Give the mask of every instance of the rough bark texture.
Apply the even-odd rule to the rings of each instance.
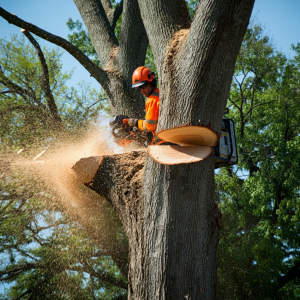
[[[226,103],[234,70],[235,61],[249,20],[254,1],[249,0],[241,1],[217,1],[206,0],[200,1],[190,30],[176,32],[167,47],[163,71],[161,75],[161,85],[163,92],[161,93],[162,105],[160,111],[160,120],[157,131],[164,129],[191,123],[195,125],[199,124],[209,126],[216,131],[220,131],[222,118]]]
[[[148,157],[145,150],[119,154],[103,156],[101,160],[101,164],[93,179],[86,185],[105,198],[115,209],[122,223],[129,242],[129,272],[128,276],[129,290],[129,299],[177,299],[185,296],[195,300],[201,292],[204,299],[214,299],[216,291],[216,254],[219,232],[219,228],[214,217],[213,202],[214,189],[207,185],[207,179],[214,185],[213,156],[207,157],[208,165],[203,162],[172,166],[162,166]],[[84,169],[84,163],[78,168],[73,168],[79,175]],[[151,195],[147,190],[153,190]],[[144,175],[146,158],[146,172]],[[178,182],[182,183],[178,189]],[[174,189],[178,192],[173,194]],[[188,186],[185,182],[189,182]]]
[[[215,299],[216,293],[216,255],[219,232],[219,228],[213,226],[213,203],[214,183],[213,158],[211,157],[203,162],[173,166],[162,166],[148,159],[144,180],[144,223],[146,242],[144,264],[140,273],[145,274],[144,287],[140,295],[133,294],[135,299],[185,299]],[[139,274],[136,270],[134,274]]]
[[[104,156],[102,163],[95,177],[87,186],[106,198],[109,203],[114,207],[122,223],[129,242],[129,257],[135,258],[130,260],[129,270],[141,268],[144,250],[143,220],[144,216],[144,205],[142,199],[142,187],[146,156],[146,150],[120,154]],[[128,272],[128,264],[126,264],[126,269]]]
[[[133,70],[139,66],[144,64],[148,42],[148,40],[140,14],[140,11],[136,0],[128,0],[118,6],[114,11],[114,20],[111,20],[111,10],[105,10],[100,0],[91,0],[89,1],[77,0],[75,2],[88,29],[90,37],[102,64],[103,69],[96,66],[83,52],[63,38],[52,34],[34,25],[19,18],[0,7],[0,15],[10,23],[25,29],[63,48],[67,51],[83,65],[86,69],[101,85],[106,93],[114,114],[121,114],[131,116],[129,117],[143,118],[145,113],[144,98],[140,92],[131,88],[131,79]],[[120,47],[113,30],[115,26],[116,19],[121,13],[121,9],[123,9],[123,13],[121,29],[121,42]],[[103,1],[107,5],[108,1]]]
[[[144,106],[144,98],[140,92],[131,88],[131,79],[133,70],[139,66],[144,64],[148,40],[140,14],[140,11],[136,0],[130,0],[124,1],[120,38],[120,44],[117,40],[111,26],[102,3],[98,0],[91,0],[87,1],[81,0],[74,0],[79,10],[87,28],[91,39],[102,65],[108,76],[108,92],[106,91],[111,104],[113,113],[127,115],[131,117],[143,118],[145,113]],[[107,1],[102,1],[105,5],[106,10],[108,10],[108,5]]]
[[[255,0],[200,0],[192,22],[184,0],[124,0],[120,42],[113,34],[112,23],[106,13],[111,9],[109,0],[74,0],[82,16],[103,67],[97,74],[98,82],[102,81],[114,113],[123,114],[140,118],[144,117],[144,100],[140,93],[129,88],[133,69],[144,63],[148,38],[152,49],[160,81],[160,112],[158,131],[188,124],[207,126],[216,132],[220,130],[224,110],[229,90],[235,62],[252,9]],[[159,164],[148,157],[145,165],[146,153],[142,151],[104,157],[102,165],[95,178],[89,186],[107,199],[114,207],[123,225],[129,241],[129,299],[216,299],[216,255],[219,231],[215,217],[214,200],[214,166],[213,157],[196,163],[168,166]],[[56,37],[48,34],[0,9],[0,14],[17,25],[68,48],[76,57],[76,51],[68,44]],[[90,70],[96,71],[81,53],[77,59],[83,61]]]

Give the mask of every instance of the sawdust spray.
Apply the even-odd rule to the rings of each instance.
[[[111,208],[106,200],[80,183],[77,179],[71,168],[81,157],[96,156],[107,154],[113,154],[115,149],[117,152],[119,148],[114,145],[109,129],[106,127],[101,128],[101,134],[96,127],[85,130],[85,134],[68,136],[64,135],[51,144],[46,151],[36,151],[32,153],[26,153],[26,149],[10,157],[12,163],[13,169],[22,169],[26,174],[26,184],[27,186],[34,182],[35,187],[37,186],[53,197],[49,197],[49,207],[53,198],[58,199],[63,209],[64,213],[71,217],[74,222],[79,222],[92,238],[97,239],[102,245],[108,243],[116,233],[115,231],[120,229],[120,225],[118,220],[110,221]]]

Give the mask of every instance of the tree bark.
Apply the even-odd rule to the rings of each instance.
[[[145,114],[144,102],[144,98],[140,92],[131,88],[131,81],[133,70],[144,63],[147,49],[148,41],[144,26],[141,17],[137,0],[130,0],[124,1],[123,8],[123,12],[120,36],[120,43],[118,42],[107,17],[105,10],[100,0],[74,0],[79,10],[87,28],[91,39],[101,63],[109,78],[108,83],[108,88],[109,92],[106,91],[114,114],[122,114],[130,117],[143,118]],[[107,6],[107,1],[103,1]]]
[[[219,229],[214,218],[213,201],[214,186],[213,157],[207,158],[208,164],[204,166],[203,162],[171,166],[162,166],[147,156],[145,149],[121,154],[109,155],[94,159],[96,167],[92,171],[92,176],[84,176],[83,173],[90,173],[91,164],[87,162],[94,158],[82,159],[83,163],[78,162],[73,169],[80,179],[90,188],[106,198],[115,209],[122,223],[129,242],[129,299],[177,299],[185,296],[189,299],[197,299],[201,292],[204,299],[215,299],[216,289],[216,251],[219,233]],[[184,183],[177,187],[178,181]],[[154,192],[152,194],[148,193],[148,189]],[[208,183],[203,177],[209,178]],[[185,184],[186,180],[191,184]],[[157,189],[152,188],[157,185]],[[176,195],[172,192],[176,190]]]
[[[140,155],[133,152],[122,158],[125,154],[105,158],[97,175],[89,187],[105,197],[115,208],[123,225],[129,241],[129,299],[216,299],[216,285],[217,279],[216,256],[219,234],[219,225],[214,204],[214,162],[212,156],[200,162],[169,166],[159,164],[148,157],[144,169],[142,161],[136,164],[135,159]],[[139,5],[157,67],[160,80],[160,116],[157,131],[190,124],[209,127],[217,133],[221,128],[222,118],[228,95],[236,58],[253,8],[254,0],[219,1],[207,0],[200,1],[193,22],[190,20],[183,0],[168,1],[148,0],[140,0]],[[141,172],[145,173],[141,182]]]
[[[147,44],[146,33],[153,52],[160,82],[160,112],[158,131],[189,124],[209,127],[216,132],[220,132],[224,110],[228,95],[236,58],[252,11],[254,0],[200,0],[192,23],[184,0],[130,0],[124,1],[120,42],[116,40],[102,4],[108,2],[97,0],[75,0],[86,25],[103,67],[102,71],[108,78],[104,84],[114,112],[143,118],[144,102],[139,92],[131,90],[130,85],[132,71],[144,62]],[[216,299],[216,256],[219,233],[219,223],[216,219],[216,210],[214,206],[214,162],[212,156],[200,162],[169,166],[159,164],[148,157],[145,151],[140,151],[103,157],[100,168],[95,176],[87,185],[108,200],[114,207],[123,225],[129,241],[129,299]]]

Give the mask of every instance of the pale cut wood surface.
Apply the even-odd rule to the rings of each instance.
[[[77,177],[79,181],[85,184],[86,184],[90,183],[95,176],[103,160],[104,156],[93,156],[89,157],[86,157],[82,158],[78,161],[75,164],[72,168]]]
[[[161,164],[167,165],[171,165],[196,162],[203,160],[209,157],[212,153],[212,148],[209,146],[166,146],[160,145],[162,146],[148,146],[148,153],[152,158],[152,159]]]
[[[168,142],[175,143],[180,145],[189,146],[216,146],[218,142],[219,138],[217,134],[209,128],[197,126],[185,126],[183,127],[175,128],[162,131],[157,134],[159,138],[164,140]]]

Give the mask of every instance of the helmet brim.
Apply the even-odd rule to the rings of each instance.
[[[139,83],[132,84],[132,88],[135,88],[140,86],[146,83],[147,83],[147,81],[143,81],[141,82],[137,82]]]

